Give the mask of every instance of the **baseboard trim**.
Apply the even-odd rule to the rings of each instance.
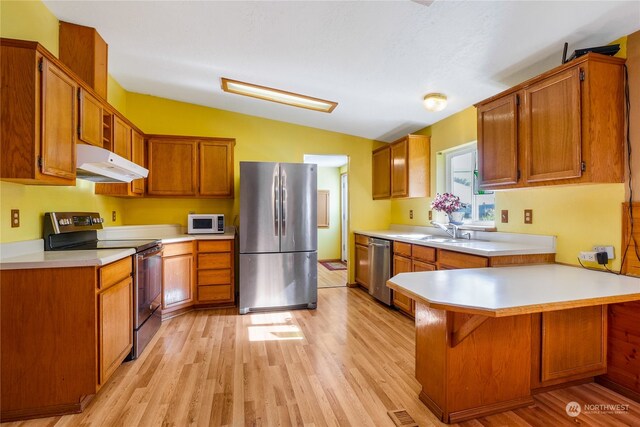
[[[619,384],[603,376],[599,376],[595,378],[595,382],[598,384],[630,399],[640,403],[640,393]]]

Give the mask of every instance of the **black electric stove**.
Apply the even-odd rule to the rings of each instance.
[[[102,229],[103,220],[98,213],[80,212],[50,212],[45,214],[43,226],[45,247],[45,251],[65,251],[117,249],[133,249],[137,252],[132,256],[133,300],[132,314],[133,332],[132,350],[127,359],[136,359],[142,352],[160,327],[161,320],[159,307],[161,302],[162,276],[162,245],[159,240],[141,239],[99,240],[97,236],[97,230]]]

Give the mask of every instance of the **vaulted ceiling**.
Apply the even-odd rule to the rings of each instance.
[[[109,72],[126,90],[375,139],[389,141],[438,121],[527,78],[560,64],[563,43],[568,40],[571,49],[601,45],[640,29],[640,3],[601,1],[455,1],[437,0],[433,2],[403,1],[305,1],[297,2],[199,1],[47,1],[46,5],[59,19],[96,28],[109,45]],[[221,76],[338,102],[338,107],[330,114],[301,109],[223,92],[220,86]],[[443,92],[449,97],[449,106],[440,113],[427,112],[422,105],[422,97],[428,92]]]

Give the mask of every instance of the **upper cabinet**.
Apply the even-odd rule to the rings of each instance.
[[[188,196],[218,198],[234,198],[234,164],[233,155],[235,139],[152,135],[148,140],[148,164],[149,172],[147,194],[155,196]]]
[[[108,45],[94,28],[74,24],[66,22],[60,22],[59,33],[59,59],[72,70],[85,82],[94,89],[97,94],[105,100],[107,96],[108,68]]]
[[[102,104],[97,98],[93,96],[84,89],[80,89],[79,96],[79,118],[78,137],[81,142],[92,145],[103,147],[103,119],[104,109]]]
[[[391,146],[385,146],[373,151],[372,158],[372,166],[373,170],[372,177],[372,195],[374,200],[379,199],[388,199],[391,195]]]
[[[0,47],[2,61],[0,61],[2,96],[0,95],[1,179],[26,184],[75,185],[77,114],[78,85],[68,73],[56,64],[56,60],[37,43],[6,39],[2,39]]]
[[[476,105],[478,117],[478,154],[480,186],[489,189],[512,188],[544,185],[607,182],[622,182],[624,175],[624,90],[623,59],[595,54],[587,54]]]
[[[372,172],[372,194],[374,199],[426,197],[430,195],[430,137],[419,135],[408,135],[385,147],[373,151],[372,158],[373,167]]]

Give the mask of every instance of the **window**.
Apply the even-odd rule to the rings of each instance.
[[[468,223],[475,222],[493,222],[495,219],[495,197],[493,192],[488,192],[478,189],[477,176],[477,148],[475,142],[459,148],[444,152],[445,182],[445,191],[460,197],[461,202],[467,205],[464,218],[464,222]]]

